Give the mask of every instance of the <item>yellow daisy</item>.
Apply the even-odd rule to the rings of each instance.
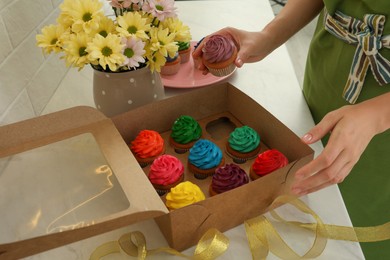
[[[107,69],[107,65],[111,71],[116,71],[118,67],[122,65],[125,59],[125,58],[122,52],[124,46],[121,42],[121,38],[117,35],[112,34],[108,34],[107,37],[104,37],[99,34],[96,34],[92,41],[88,45],[86,50],[89,54],[89,58],[90,62],[99,60],[99,65],[103,67],[103,69]]]
[[[189,27],[176,17],[174,18],[169,18],[165,19],[162,23],[163,27],[168,28],[170,32],[175,34],[175,38],[174,40],[178,42],[188,42],[192,39]]]
[[[172,59],[173,58],[178,50],[177,42],[174,41],[175,34],[170,33],[168,28],[162,29],[161,27],[159,28],[153,28],[150,32],[151,37],[150,42],[150,48],[149,48],[151,52],[158,52],[164,56],[165,58],[169,55]]]
[[[97,33],[98,33],[104,37],[106,37],[109,33],[114,34],[116,33],[116,28],[115,24],[113,20],[105,16],[103,16],[98,25],[98,26],[97,30],[93,31],[92,34],[93,35]]]
[[[166,57],[160,53],[158,52],[154,52],[156,53],[148,53],[150,54],[146,56],[148,60],[147,63],[147,64],[152,72],[154,71],[161,72],[161,68],[166,62]]]
[[[80,33],[78,34],[71,34],[68,40],[64,43],[65,47],[64,50],[65,56],[64,56],[67,66],[71,66],[78,67],[80,71],[85,65],[90,63],[91,62],[88,58],[88,52],[86,51],[88,43],[89,42],[91,41],[91,37],[90,37],[85,33]]]
[[[74,0],[72,1],[68,0],[63,3],[60,7],[64,14],[65,15],[69,15],[73,21],[72,30],[77,33],[78,32],[84,31],[89,34],[92,30],[97,30],[100,21],[104,15],[102,9],[103,4],[98,0]]]
[[[43,48],[44,52],[48,54],[49,54],[54,51],[56,53],[62,51],[61,42],[61,38],[63,34],[65,31],[63,27],[59,25],[48,25],[41,29],[42,34],[40,34],[36,35],[37,46]]]
[[[125,37],[134,36],[141,39],[146,40],[150,37],[145,33],[150,30],[150,26],[148,22],[147,24],[147,19],[142,17],[138,12],[128,12],[123,15],[124,16],[119,16],[117,17],[117,21],[119,26],[117,30],[121,35]]]

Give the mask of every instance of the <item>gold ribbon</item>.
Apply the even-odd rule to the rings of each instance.
[[[291,225],[313,231],[315,236],[314,242],[308,251],[302,256],[296,253],[282,238],[272,224],[265,216],[261,216],[245,221],[245,225],[246,233],[253,259],[265,259],[270,252],[282,259],[305,259],[319,257],[323,252],[327,243],[327,239],[342,240],[356,242],[374,242],[390,239],[390,222],[378,226],[368,227],[350,227],[324,224],[318,215],[308,207],[305,203],[298,199],[288,196],[280,196],[272,203],[271,208],[274,208],[279,205],[288,203],[295,207],[302,212],[308,214],[314,218],[315,223],[305,223],[294,221],[288,221],[284,219],[273,210],[270,211],[271,216],[281,223]],[[229,241],[227,237],[215,229],[211,229],[206,232],[197,245],[193,256],[188,256],[168,247],[164,247],[148,250],[146,246],[146,241],[144,235],[138,231],[129,233],[122,235],[118,241],[111,241],[100,246],[90,255],[90,260],[98,260],[103,257],[113,253],[121,253],[126,255],[138,257],[138,259],[145,259],[147,256],[163,252],[189,259],[196,260],[205,260],[214,259],[223,254],[228,249]]]
[[[89,260],[98,260],[101,258],[110,254],[119,253],[126,255],[137,257],[142,260],[151,255],[164,252],[173,255],[193,260],[203,260],[214,259],[220,256],[228,249],[229,241],[227,237],[216,229],[210,229],[201,238],[197,245],[193,256],[188,256],[179,252],[176,250],[168,247],[164,247],[148,250],[146,246],[146,241],[144,235],[138,231],[127,233],[121,236],[119,240],[108,242],[97,247],[91,255]]]

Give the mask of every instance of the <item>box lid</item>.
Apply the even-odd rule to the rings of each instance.
[[[111,120],[92,107],[75,107],[69,109],[0,127],[0,186],[2,213],[0,224],[2,230],[9,231],[1,238],[0,257],[20,258],[115,229],[143,220],[165,214],[168,211],[120,135]]]

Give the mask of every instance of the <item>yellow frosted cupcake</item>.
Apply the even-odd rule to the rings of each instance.
[[[205,200],[205,195],[197,185],[189,181],[185,181],[172,188],[171,188],[170,192],[166,195],[166,206],[171,210],[178,209],[192,204],[200,201]]]

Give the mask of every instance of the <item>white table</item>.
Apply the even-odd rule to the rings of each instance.
[[[227,80],[257,101],[297,134],[301,136],[314,125],[297,80],[286,47],[282,46],[261,62],[250,64],[246,64]],[[193,40],[197,40],[226,26],[232,26],[250,31],[261,30],[274,16],[268,0],[219,0],[205,1],[180,1],[176,3],[180,17],[184,23],[190,26]],[[155,222],[150,220],[104,234],[30,257],[28,259],[87,259],[95,247],[105,242],[118,239],[123,233],[138,230],[144,233],[147,239],[148,248],[151,249],[168,245]],[[323,219],[324,223],[352,226],[337,185],[330,187],[301,198]],[[222,259],[252,259],[245,234],[245,226],[241,225],[224,233],[230,238],[230,245],[227,252],[223,255]],[[362,252],[358,243],[329,240],[326,249],[319,259],[364,259]],[[283,230],[282,235],[299,253],[303,254],[311,244],[311,238],[297,234],[289,230]],[[289,206],[283,206],[279,210],[283,216],[296,215]],[[178,89],[166,89],[167,96],[180,94],[185,91]],[[172,256],[161,254],[150,259],[172,259]],[[312,146],[317,155],[323,149],[319,143]],[[190,248],[182,253],[192,255],[194,248]],[[113,255],[105,259],[124,259],[117,255]],[[268,259],[278,259],[274,256],[270,255]]]

